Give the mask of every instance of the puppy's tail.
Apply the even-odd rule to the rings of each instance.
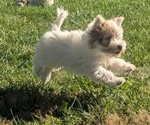
[[[61,6],[61,8],[57,8],[57,18],[55,22],[51,24],[52,28],[51,26],[51,30],[54,30],[52,31],[56,30],[60,30],[61,27],[65,19],[65,17],[66,19],[68,15],[68,11],[64,10]]]

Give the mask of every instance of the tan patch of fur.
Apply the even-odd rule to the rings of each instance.
[[[110,21],[106,21],[103,25],[104,30],[108,31],[106,32],[109,33],[114,36],[118,35],[117,34],[117,30],[114,28],[115,27],[111,25]]]
[[[123,17],[117,17],[113,19],[117,24],[118,26],[122,26],[121,25],[125,18]]]

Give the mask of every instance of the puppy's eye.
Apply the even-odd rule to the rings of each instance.
[[[102,46],[107,47],[109,46],[110,42],[110,40],[103,40]]]
[[[107,36],[105,39],[105,40],[110,41],[112,37],[111,36]]]
[[[110,39],[112,38],[102,38],[104,39],[99,39],[99,44],[103,46],[104,47],[108,47],[110,43]]]

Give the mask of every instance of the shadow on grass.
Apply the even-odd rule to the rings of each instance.
[[[12,120],[14,117],[20,119],[27,121],[39,120],[37,116],[43,116],[43,118],[46,114],[61,118],[63,117],[63,111],[62,107],[66,102],[68,107],[73,105],[73,108],[82,108],[79,106],[83,105],[84,105],[83,110],[88,111],[88,106],[86,105],[90,103],[85,102],[88,101],[87,97],[85,96],[91,96],[83,94],[74,96],[68,95],[68,93],[63,91],[59,93],[56,92],[56,91],[49,87],[42,88],[40,85],[22,85],[19,87],[15,87],[17,86],[13,85],[3,89],[1,87],[0,92],[0,113],[1,117],[3,117],[8,120]],[[76,96],[78,98],[78,102],[74,100]],[[80,105],[79,102],[79,101],[83,103]]]

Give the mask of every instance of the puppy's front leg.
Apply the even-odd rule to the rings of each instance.
[[[107,85],[112,86],[116,86],[124,83],[125,81],[126,80],[122,77],[118,77],[113,74],[115,73],[111,73],[113,72],[107,70],[104,68],[100,66],[101,67],[99,67],[94,70],[93,69],[90,75],[90,76],[93,80],[105,82]]]
[[[136,69],[135,65],[132,64],[128,62],[126,62],[122,59],[118,58],[111,58],[109,64],[109,68],[112,72],[116,73],[121,74],[125,73],[130,72]]]

